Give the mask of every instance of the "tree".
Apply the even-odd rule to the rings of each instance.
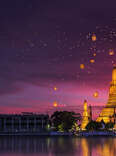
[[[63,131],[67,132],[70,131],[70,130],[75,123],[77,123],[77,121],[81,119],[81,117],[80,113],[77,113],[65,111],[56,111],[56,113],[55,111],[51,117],[51,120],[57,132],[58,131],[62,131],[63,133]]]
[[[93,121],[91,121],[87,124],[86,129],[91,131],[92,130],[100,130],[102,128],[102,124],[98,122],[91,120]]]
[[[105,126],[106,130],[113,129],[114,125],[114,123],[110,122],[108,124],[107,122]]]
[[[74,133],[78,132],[80,129],[79,125],[76,123],[74,123],[70,131]]]

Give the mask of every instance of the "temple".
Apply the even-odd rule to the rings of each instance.
[[[105,108],[104,108],[97,119],[97,122],[100,122],[102,120],[106,123],[111,122],[109,121],[114,121],[115,120],[115,116],[116,112],[115,114],[116,102],[116,66],[114,66],[112,72],[112,80],[110,84],[109,93],[108,101]]]
[[[89,115],[87,105],[87,101],[85,99],[84,104],[84,108],[82,121],[81,125],[81,129],[84,130],[86,129],[86,126],[89,122]]]

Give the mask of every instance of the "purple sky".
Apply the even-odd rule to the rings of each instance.
[[[58,102],[59,107],[63,105],[68,108],[72,106],[78,107],[83,105],[84,99],[87,99],[89,104],[94,105],[104,105],[107,101],[109,84],[111,80],[111,76],[113,63],[116,63],[116,2],[91,0],[83,1],[85,0],[53,0],[49,1],[41,0],[11,0],[13,1],[5,0],[0,2],[0,113],[18,113],[23,111],[46,112],[53,108],[54,101]],[[98,39],[94,42],[90,39],[94,33]],[[97,99],[93,97],[93,93],[98,91],[99,95]],[[109,50],[114,50],[114,55],[110,56],[109,54]],[[85,69],[80,69],[80,64],[85,64]],[[90,63],[91,58],[95,60],[95,63]],[[54,91],[54,86],[58,87],[58,91]],[[95,58],[92,54],[96,53]]]

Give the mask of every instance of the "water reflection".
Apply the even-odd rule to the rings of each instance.
[[[97,146],[98,152],[100,156],[105,156],[103,155],[108,156],[115,156],[116,154],[116,139],[110,139],[112,138],[108,139],[106,142],[105,138],[102,142],[104,143],[100,146],[100,145]]]
[[[0,155],[5,156],[26,156],[24,155],[33,156],[115,156],[116,154],[116,138],[108,137],[104,138],[106,137],[100,138],[102,137],[87,138],[67,137],[29,137],[31,136],[24,137],[18,136],[12,137],[8,136],[10,137],[0,137]]]
[[[33,137],[27,136],[29,137],[1,137],[0,140],[0,154],[7,153],[8,153],[7,156],[12,153],[12,154],[16,153],[17,154],[22,154],[20,153],[27,154],[29,155],[27,156],[32,156],[39,153],[39,155],[46,156],[46,155],[53,156],[70,156],[75,156],[76,152],[80,152],[79,147],[78,149],[79,143],[74,137],[74,139],[69,137],[51,137],[53,138],[47,137]]]
[[[82,155],[85,156],[89,156],[89,148],[88,145],[89,147],[87,140],[88,139],[82,138],[81,142],[82,150]]]
[[[116,138],[110,137],[92,137],[90,138],[82,138],[81,143],[82,147],[81,145],[82,149],[82,156],[115,156],[116,154]]]

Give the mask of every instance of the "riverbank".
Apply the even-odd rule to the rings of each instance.
[[[80,131],[80,132],[73,134],[75,133],[67,132],[25,132],[27,133],[21,132],[16,133],[12,132],[8,133],[9,132],[4,132],[0,133],[0,136],[73,136],[82,137],[97,136],[116,136],[116,132],[112,131]]]
[[[114,131],[82,131],[76,134],[76,135],[81,137],[82,136],[86,137],[91,136],[116,136],[116,132]]]
[[[71,136],[74,134],[70,132],[25,132],[27,133],[21,132],[16,132],[18,133],[10,132],[11,133],[6,132],[2,132],[1,134],[0,132],[0,136]]]

